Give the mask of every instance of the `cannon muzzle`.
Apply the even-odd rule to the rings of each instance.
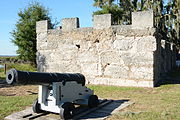
[[[75,74],[69,73],[53,73],[37,72],[31,72],[23,71],[19,71],[15,69],[12,69],[8,71],[6,75],[6,82],[9,84],[18,84],[29,85],[27,84],[35,85],[52,84],[54,82],[63,82],[64,85],[66,82],[70,82],[74,81],[78,83],[78,84],[82,84],[84,87],[85,83],[85,79],[84,75],[83,75],[79,73],[73,73]]]

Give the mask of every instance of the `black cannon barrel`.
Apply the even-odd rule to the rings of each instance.
[[[66,82],[75,81],[79,84],[85,85],[85,79],[84,75],[83,75],[79,73],[73,73],[75,74],[69,73],[52,73],[36,72],[19,71],[15,69],[12,69],[8,71],[6,75],[6,82],[9,84],[24,84],[22,85],[30,84],[37,85],[48,84],[52,84],[52,82],[63,82],[64,85]]]

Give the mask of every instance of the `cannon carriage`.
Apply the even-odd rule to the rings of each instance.
[[[6,78],[6,82],[11,85],[17,84],[26,85],[30,85],[28,84],[35,85],[39,85],[38,99],[35,100],[32,107],[34,112],[36,113],[40,113],[45,111],[60,114],[60,117],[64,119],[71,119],[73,116],[73,112],[75,109],[75,105],[80,105],[80,106],[84,105],[90,107],[90,108],[95,107],[99,104],[98,96],[94,95],[94,91],[90,89],[85,86],[85,78],[83,74],[77,73],[71,74],[73,73],[53,73],[33,72],[19,71],[15,69],[12,69],[7,72]]]

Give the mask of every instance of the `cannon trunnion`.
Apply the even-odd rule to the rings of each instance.
[[[56,113],[59,113],[61,118],[66,119],[71,119],[73,116],[73,112],[75,109],[75,105],[84,105],[92,108],[97,106],[99,102],[98,98],[95,94],[94,96],[94,91],[90,89],[85,86],[85,78],[83,74],[77,73],[73,74],[69,73],[53,73],[33,72],[19,71],[15,69],[11,69],[11,70],[7,72],[6,79],[7,83],[10,84],[17,84],[26,85],[30,84],[39,85],[38,99],[34,101],[33,108],[34,113],[39,113],[45,111]]]

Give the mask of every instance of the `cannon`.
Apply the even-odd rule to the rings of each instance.
[[[35,72],[19,71],[15,69],[12,69],[7,72],[6,77],[6,82],[11,85],[19,84],[22,85],[39,85],[39,88],[38,97],[34,102],[32,108],[34,113],[40,113],[45,111],[54,113],[58,113],[62,119],[70,119],[72,118],[74,114],[75,106],[79,105],[82,106],[86,106],[91,107],[89,108],[96,107],[99,103],[99,101],[97,95],[94,95],[94,91],[90,89],[85,86],[85,76],[79,73],[73,73],[75,74],[69,73],[55,73]]]

